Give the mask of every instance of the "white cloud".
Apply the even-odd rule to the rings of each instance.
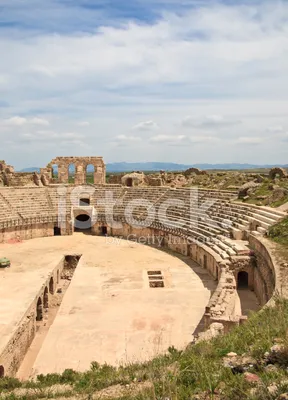
[[[155,143],[164,143],[168,144],[179,143],[184,142],[187,137],[184,135],[170,135],[160,134],[162,135],[157,135],[153,137],[150,138],[150,142]]]
[[[202,136],[193,136],[189,138],[190,141],[195,144],[200,143],[212,143],[219,142],[221,139],[217,137],[213,136],[206,136],[200,135]]]
[[[26,124],[28,119],[17,116],[14,116],[16,117],[12,117],[4,121],[5,124],[15,126],[22,126]]]
[[[263,143],[264,140],[262,138],[258,137],[239,137],[236,141],[236,143],[240,144],[253,145],[259,144]]]
[[[122,134],[115,137],[113,142],[120,143],[124,143],[128,145],[129,143],[134,142],[140,142],[142,139],[138,137],[130,135],[129,135]]]
[[[242,122],[238,120],[228,119],[221,115],[209,115],[202,118],[198,118],[189,116],[185,117],[181,122],[182,127],[207,128],[218,128],[229,127],[240,124]]]
[[[89,137],[89,148],[84,149],[92,155],[95,151],[109,161],[146,159],[153,161],[164,157],[161,144],[185,144],[179,152],[170,147],[165,149],[165,157],[177,162],[204,161],[213,162],[236,159],[240,161],[255,162],[286,162],[287,150],[281,141],[286,140],[288,96],[288,51],[288,3],[269,0],[255,2],[239,1],[230,6],[226,2],[193,0],[185,0],[185,13],[177,1],[171,0],[173,8],[167,7],[167,1],[158,1],[157,18],[152,21],[145,17],[145,24],[126,18],[105,20],[103,16],[97,19],[90,17],[92,12],[71,6],[71,2],[45,2],[45,11],[39,12],[34,3],[40,4],[41,0],[34,0],[28,4],[35,12],[18,13],[17,9],[23,2],[5,0],[9,6],[12,19],[15,13],[29,22],[29,29],[23,31],[23,26],[1,28],[0,53],[5,55],[0,64],[0,136],[6,139],[8,131],[10,143],[17,143],[20,132],[32,137],[35,143],[28,157],[29,162],[53,158],[58,145],[63,140],[69,141],[69,154],[78,154],[77,139],[84,142],[84,138],[60,137],[67,132],[85,131]],[[9,145],[5,150],[10,163],[27,163],[27,152],[16,151]],[[51,130],[43,147],[43,137],[36,129],[50,125]],[[205,153],[192,149],[194,143],[205,143]],[[261,152],[255,152],[250,144],[262,140]],[[153,138],[141,141],[136,135],[143,131]],[[110,145],[114,142],[125,144],[123,151]],[[59,15],[66,18],[65,30],[59,22]],[[240,153],[235,145],[237,138],[242,147]],[[277,125],[284,127],[282,131],[275,129]],[[270,137],[277,135],[278,140],[272,141]],[[49,142],[52,149],[46,151]],[[154,8],[154,3],[149,0],[150,6]]]
[[[284,127],[282,126],[272,126],[270,127],[266,130],[270,133],[280,134],[280,133],[284,132]]]
[[[82,121],[78,123],[78,126],[85,127],[91,126],[89,125],[91,124],[87,121]]]
[[[28,123],[35,125],[37,125],[48,126],[49,124],[50,123],[46,120],[41,118],[33,117],[35,118],[28,119],[27,122]]]
[[[41,118],[36,117],[28,119],[23,117],[16,116],[8,119],[4,120],[4,124],[10,126],[8,125],[15,126],[23,126],[28,124],[33,125],[37,125],[48,126],[49,124],[50,123],[46,120]]]
[[[156,122],[155,122],[151,120],[149,121],[147,121],[141,122],[134,126],[133,127],[132,129],[134,130],[143,131],[151,131],[159,129],[159,127]]]

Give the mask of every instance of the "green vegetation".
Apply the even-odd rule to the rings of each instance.
[[[184,351],[179,351],[174,348],[169,348],[167,354],[155,358],[151,361],[141,364],[132,364],[117,369],[107,365],[100,366],[97,362],[92,363],[90,370],[83,373],[67,370],[62,374],[39,375],[36,381],[21,382],[13,378],[4,378],[0,380],[0,390],[1,398],[8,395],[10,399],[31,399],[36,398],[37,389],[42,391],[54,385],[68,385],[65,396],[85,395],[88,400],[93,393],[119,383],[123,388],[127,385],[140,385],[146,381],[146,387],[140,392],[124,395],[114,395],[109,399],[142,400],[159,399],[184,400],[196,398],[196,394],[201,394],[200,399],[229,399],[233,400],[256,399],[263,400],[276,399],[279,394],[288,391],[287,375],[288,359],[288,300],[278,299],[274,308],[266,308],[256,314],[251,315],[247,323],[236,328],[226,335],[220,336],[208,342],[203,342],[190,346]],[[244,373],[233,373],[231,369],[223,365],[223,357],[230,352],[235,352],[239,355],[245,354],[253,357],[256,362],[250,372],[257,374],[261,381],[252,392],[253,385],[245,380]],[[273,370],[265,368],[264,355],[273,345],[275,338],[283,344],[283,349],[277,365]],[[29,396],[19,397],[15,388],[32,388],[33,390]],[[272,383],[278,385],[277,393],[270,395],[267,388]],[[54,393],[53,398],[58,396]]]
[[[266,205],[267,202],[270,207],[278,207],[288,202],[288,184],[287,180],[279,180],[277,183],[279,190],[275,192],[275,184],[271,179],[266,178],[262,184],[255,190],[253,194],[250,195],[248,200],[245,201],[246,203],[251,204],[262,205]],[[283,190],[282,195],[281,194],[281,189]],[[286,189],[286,195],[284,194]]]
[[[86,183],[91,184],[95,183],[94,182],[94,178],[93,173],[87,173],[86,178]],[[75,182],[75,175],[73,175],[69,174],[68,183],[70,184],[74,184]]]
[[[273,226],[269,228],[269,237],[271,237],[273,241],[288,247],[288,216],[281,221]]]

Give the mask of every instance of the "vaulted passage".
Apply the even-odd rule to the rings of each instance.
[[[240,271],[238,274],[238,283],[237,288],[240,289],[247,289],[248,287],[248,273],[244,271]]]
[[[75,218],[74,227],[75,232],[80,232],[89,233],[91,230],[92,222],[90,216],[86,214],[80,214]]]
[[[43,319],[43,310],[42,301],[40,297],[39,297],[37,302],[36,317],[36,321],[42,321]]]

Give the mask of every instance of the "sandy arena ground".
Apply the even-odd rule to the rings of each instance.
[[[86,235],[78,232],[72,236],[55,237],[35,239],[16,244],[0,244],[0,256],[10,257],[12,265],[10,269],[0,271],[0,322],[0,350],[7,340],[39,290],[43,282],[64,254],[83,254],[54,321],[48,332],[34,364],[33,374],[42,373],[60,372],[67,368],[71,368],[83,371],[89,368],[92,361],[105,362],[115,365],[135,361],[143,361],[166,350],[171,345],[181,349],[191,341],[192,335],[200,322],[211,294],[217,285],[207,272],[192,261],[185,257],[179,258],[159,250],[132,242],[116,239]],[[165,288],[150,288],[147,271],[160,270],[164,279]]]

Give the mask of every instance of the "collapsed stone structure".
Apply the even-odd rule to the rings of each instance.
[[[269,175],[270,179],[275,179],[278,175],[281,178],[287,178],[288,176],[287,171],[286,173],[285,169],[278,167],[276,167],[271,169]]]
[[[3,161],[0,162],[0,186],[46,186],[50,184],[69,184],[69,167],[74,166],[75,168],[75,176],[73,177],[75,185],[80,185],[86,183],[87,167],[91,165],[94,169],[92,183],[104,185],[106,181],[106,167],[102,157],[57,157],[50,162],[46,167],[40,169],[40,173],[34,172],[15,172],[14,168]]]
[[[47,167],[40,170],[41,176],[47,181],[45,182],[66,184],[69,180],[69,167],[74,164],[75,168],[75,185],[81,185],[86,183],[86,170],[88,165],[92,165],[94,168],[93,179],[94,177],[94,184],[105,184],[106,170],[104,162],[102,157],[57,157],[50,162]],[[58,167],[57,178],[53,177],[53,166],[55,165]]]

